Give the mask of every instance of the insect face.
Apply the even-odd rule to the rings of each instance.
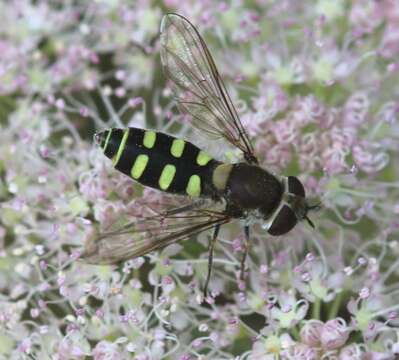
[[[272,221],[268,232],[272,235],[281,235],[287,233],[296,225],[298,221],[306,220],[310,226],[314,228],[314,225],[307,215],[308,211],[319,209],[320,205],[309,206],[307,202],[304,188],[299,179],[293,176],[290,176],[285,179],[285,189],[282,201]]]
[[[278,210],[276,215],[273,220],[269,229],[268,230],[269,234],[276,236],[282,235],[288,232],[297,224],[298,220],[295,213],[291,207],[287,204],[283,204]]]

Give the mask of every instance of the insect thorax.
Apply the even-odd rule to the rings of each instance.
[[[290,231],[306,214],[308,208],[306,204],[305,195],[303,186],[297,178],[291,176],[287,177],[277,177],[256,165],[244,163],[231,165],[223,164],[216,167],[214,174],[218,171],[225,176],[228,172],[228,177],[225,183],[225,187],[223,191],[223,196],[226,202],[226,213],[233,217],[242,219],[245,225],[249,225],[253,223],[260,223],[264,229],[268,231],[270,235],[281,235]],[[222,176],[217,177],[221,183],[220,178],[224,179]],[[215,174],[213,177],[215,182]]]
[[[227,210],[233,217],[242,217],[250,213],[267,220],[279,205],[281,201],[284,189],[280,181],[273,175],[258,166],[244,163],[239,163],[232,166],[226,185],[224,192],[227,204]]]

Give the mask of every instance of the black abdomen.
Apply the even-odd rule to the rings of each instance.
[[[96,135],[96,139],[107,157],[111,159],[115,168],[144,185],[160,190],[194,197],[201,196],[214,196],[215,190],[212,184],[212,176],[213,170],[219,163],[191,143],[163,133],[135,128],[122,129],[114,128],[102,132]]]

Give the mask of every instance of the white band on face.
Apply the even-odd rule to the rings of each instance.
[[[279,205],[274,211],[268,220],[261,225],[262,229],[269,230],[280,211],[283,207],[285,205],[289,206],[289,205],[285,200],[286,194],[288,194],[288,177],[282,177],[282,183],[284,187],[283,195]]]

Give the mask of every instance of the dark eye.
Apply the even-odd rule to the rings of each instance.
[[[299,179],[293,176],[289,176],[288,179],[288,191],[289,193],[303,197],[305,197],[305,190],[302,184],[299,180]]]
[[[281,209],[277,215],[268,231],[270,234],[275,236],[284,234],[288,232],[296,225],[297,221],[297,219],[294,212],[293,212],[289,206],[285,205],[281,208]]]

